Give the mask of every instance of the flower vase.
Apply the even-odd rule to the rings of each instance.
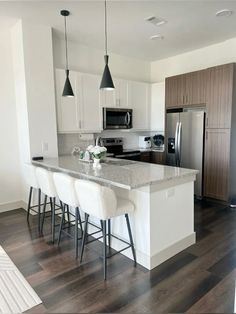
[[[100,159],[98,159],[94,158],[93,167],[94,168],[100,169],[101,168]]]

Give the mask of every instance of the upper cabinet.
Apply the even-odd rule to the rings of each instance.
[[[161,83],[156,83],[151,85],[151,100],[150,119],[150,129],[154,131],[164,131],[165,113],[165,82],[159,82]]]
[[[100,78],[99,76],[70,71],[70,80],[75,97],[63,97],[62,93],[65,81],[65,70],[56,69],[55,75],[56,87],[57,118],[58,124],[58,132],[64,133],[83,132],[100,132],[102,127],[101,119],[100,100],[99,90]]]
[[[206,128],[231,128],[231,117],[233,93],[233,82],[234,64],[228,64],[224,65],[218,66],[208,69],[207,84],[207,113]]]
[[[141,82],[137,82],[131,81],[133,82],[129,82],[129,86],[130,102],[132,106],[133,110],[133,128],[137,130],[149,130],[150,128],[150,84]]]
[[[166,108],[170,108],[179,107],[184,105],[185,85],[185,75],[179,75],[167,78],[166,77],[165,84],[166,88],[165,93],[165,98]]]
[[[167,110],[169,108],[181,107],[195,105],[201,105],[206,103],[206,89],[207,69],[202,71],[198,71],[166,78],[166,97],[165,101]]]
[[[115,88],[114,90],[102,90],[100,91],[101,99],[100,99],[102,108],[103,107],[107,107],[109,108],[114,107],[127,108],[131,108],[131,104],[129,102],[129,96],[128,91],[129,93],[128,86],[128,82],[127,80],[117,79],[113,79],[114,84]]]
[[[100,131],[102,128],[101,118],[100,101],[100,95],[99,91],[100,81],[100,77],[96,75],[88,74],[80,74],[80,83],[78,86],[78,92],[80,95],[80,114],[81,112],[80,119],[80,125],[82,130],[87,131]]]

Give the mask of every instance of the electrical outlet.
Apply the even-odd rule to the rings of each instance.
[[[49,146],[47,142],[43,142],[42,145],[42,150],[43,154],[44,152],[48,152],[48,146]]]

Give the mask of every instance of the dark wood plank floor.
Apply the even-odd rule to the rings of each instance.
[[[108,261],[108,280],[103,282],[102,262],[98,254],[101,248],[97,241],[86,248],[83,265],[74,259],[74,249],[72,240],[64,236],[60,248],[51,244],[49,235],[39,237],[37,230],[37,221],[35,217],[31,217],[30,226],[26,222],[26,212],[22,209],[0,214],[0,243],[43,301],[43,304],[28,312],[62,313],[129,312],[139,313],[150,312],[177,313],[181,312],[198,313],[228,313],[234,311],[234,305],[236,270],[236,212],[221,205],[204,201],[195,203],[195,229],[197,233],[197,243],[151,271],[147,270],[140,266],[134,269],[132,261],[120,254]],[[49,234],[49,223],[45,230],[45,234]]]

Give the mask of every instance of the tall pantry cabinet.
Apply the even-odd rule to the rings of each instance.
[[[206,108],[205,132],[203,174],[204,172],[203,194],[204,196],[224,201],[228,201],[232,195],[236,195],[236,108],[236,99],[235,95],[236,91],[235,64],[231,63],[210,68],[203,70],[171,77],[166,79],[166,109],[173,108],[203,106]],[[177,102],[173,101],[177,98]]]

